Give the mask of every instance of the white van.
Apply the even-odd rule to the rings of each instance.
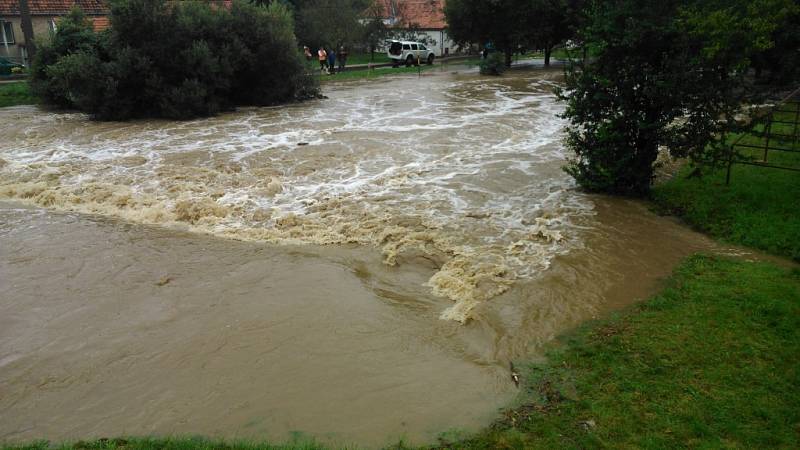
[[[434,52],[426,47],[426,45],[419,42],[405,41],[400,41],[392,40],[389,44],[387,53],[392,62],[394,67],[396,67],[403,63],[407,66],[415,65],[421,62],[432,64],[435,57]]]

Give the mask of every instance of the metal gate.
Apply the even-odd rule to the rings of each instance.
[[[726,184],[730,183],[732,165],[739,164],[800,172],[800,144],[798,137],[800,118],[800,89],[797,89],[765,113],[758,116],[751,123],[750,130],[741,134],[731,145],[729,155],[726,179]]]

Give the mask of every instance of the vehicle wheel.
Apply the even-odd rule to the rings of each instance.
[[[406,60],[406,67],[409,67],[413,65],[414,64],[414,60],[413,56],[409,55]]]
[[[434,61],[434,55],[432,54],[428,56],[427,63],[428,65],[432,65]]]

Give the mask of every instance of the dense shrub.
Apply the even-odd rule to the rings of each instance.
[[[493,52],[479,62],[480,74],[489,75],[501,75],[506,70],[506,66],[503,53],[497,52]]]
[[[76,108],[102,120],[120,120],[141,117],[160,117],[181,119],[210,115],[242,105],[266,106],[317,96],[318,88],[315,78],[307,74],[294,37],[292,17],[288,10],[277,2],[263,8],[235,0],[230,10],[204,2],[166,2],[162,0],[111,0],[111,28],[104,33],[94,33],[90,24],[78,9],[62,19],[52,40],[41,47],[34,62],[31,80],[32,91],[46,104],[62,108]]]
[[[644,195],[650,191],[659,153],[664,148],[674,158],[688,158],[697,165],[699,174],[724,165],[730,155],[725,136],[739,131],[743,105],[750,102],[751,87],[748,74],[752,58],[765,55],[778,45],[788,53],[796,52],[792,20],[800,17],[800,3],[796,0],[611,0],[592,3],[579,34],[586,47],[594,49],[593,59],[568,66],[565,86],[560,97],[566,101],[567,145],[576,155],[565,168],[586,190],[627,195]]]

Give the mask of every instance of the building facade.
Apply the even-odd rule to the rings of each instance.
[[[457,44],[448,36],[446,19],[444,13],[445,0],[380,0],[379,5],[381,17],[385,25],[391,30],[390,38],[405,40],[422,41],[427,43],[437,56],[452,54],[460,51]]]
[[[74,7],[80,8],[93,23],[95,30],[101,30],[108,27],[108,6],[104,0],[28,0],[35,40],[46,39],[58,29],[58,20],[65,15]],[[25,37],[22,31],[18,0],[0,0],[0,57],[4,57],[13,61],[27,65],[29,61],[25,49]]]

